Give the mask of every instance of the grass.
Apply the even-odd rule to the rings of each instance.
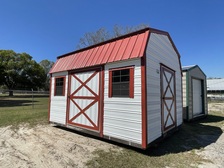
[[[199,164],[203,162],[212,162],[204,159],[195,153],[197,150],[201,151],[208,145],[215,142],[223,132],[221,128],[224,124],[224,113],[214,112],[210,112],[207,118],[196,121],[189,123],[184,123],[179,131],[167,138],[163,141],[157,146],[149,148],[145,151],[118,144],[115,144],[123,147],[123,150],[109,150],[111,151],[98,150],[94,151],[94,157],[85,164],[90,168],[103,168],[105,167],[112,168],[120,167],[125,168],[136,168],[155,167],[159,168],[166,167],[178,167],[176,168],[198,167]]]
[[[28,125],[33,126],[39,124],[44,124],[48,123],[48,97],[39,95],[34,95],[34,96],[33,100],[31,95],[16,95],[12,97],[1,95],[0,98],[0,127],[5,126],[7,126],[11,125],[15,127],[23,123],[30,124]]]

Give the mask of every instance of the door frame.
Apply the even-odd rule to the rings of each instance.
[[[163,64],[160,64],[160,82],[161,96],[160,101],[161,99],[161,129],[162,133],[165,133],[171,129],[176,127],[177,126],[177,122],[176,103],[176,78],[175,71],[167,66]],[[170,81],[167,81],[168,85],[165,92],[166,93],[168,87],[172,79],[173,81],[173,97],[166,98],[174,101],[170,104],[173,106],[174,110],[174,118],[172,118],[172,115],[168,109],[167,109],[169,114],[167,115],[166,120],[165,122],[164,119],[164,105],[168,108],[165,102],[163,96],[164,98],[164,93],[163,86],[164,82],[163,79],[163,75],[165,72],[166,70],[169,73],[171,73],[172,77]],[[166,124],[165,124],[168,120],[169,116],[171,116],[172,121],[173,119],[173,124],[170,125],[166,127]],[[167,77],[166,80],[168,80]]]
[[[97,67],[86,68],[82,69],[69,71],[68,76],[68,89],[67,96],[66,121],[66,125],[77,127],[84,129],[90,130],[96,132],[97,132],[101,135],[99,136],[103,136],[103,107],[104,89],[104,70],[103,66]],[[98,102],[98,116],[97,127],[95,128],[89,127],[91,126],[87,126],[80,124],[76,123],[72,123],[69,121],[70,107],[70,100],[71,102],[70,96],[75,92],[71,93],[71,79],[73,74],[81,73],[85,72],[89,72],[90,71],[95,71],[99,73],[99,84],[98,97],[99,95]],[[89,79],[85,79],[87,80],[83,81],[84,83]],[[83,85],[82,87],[84,87]]]
[[[205,99],[204,101],[204,93],[205,95],[204,90],[204,80],[200,78],[194,77],[192,75],[191,80],[191,92],[192,100],[191,98],[192,108],[192,118],[196,117],[200,115],[205,114],[205,110],[204,103]],[[199,114],[194,115],[194,111],[193,108],[194,104],[193,93],[193,79],[195,80],[199,80],[201,83],[201,100],[202,112]]]

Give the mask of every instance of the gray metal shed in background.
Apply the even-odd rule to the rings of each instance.
[[[207,91],[206,76],[203,71],[202,71],[198,65],[192,65],[190,66],[183,66],[182,68],[183,78],[182,76],[183,94],[183,119],[188,121],[201,117],[205,116],[208,114],[207,101]]]

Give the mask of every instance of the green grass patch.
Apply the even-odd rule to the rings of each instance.
[[[171,136],[165,139],[156,146],[148,149],[144,151],[139,149],[122,146],[124,150],[109,150],[111,151],[98,150],[94,151],[94,157],[85,164],[90,168],[105,168],[103,167],[112,168],[120,167],[125,168],[136,168],[155,167],[159,168],[170,167],[184,168],[193,167],[198,167],[199,164],[203,162],[212,162],[204,159],[195,153],[198,150],[202,150],[208,145],[215,142],[223,132],[221,127],[223,127],[224,123],[224,114],[222,113],[210,112],[207,118],[192,122],[188,123],[184,123],[179,131],[175,133]]]
[[[8,126],[11,125],[15,127],[16,126],[23,123],[27,123],[31,126],[33,126],[39,124],[44,124],[48,123],[48,105],[49,99],[47,96],[35,95],[34,95],[33,99],[31,95],[16,95],[12,97],[4,96],[0,96],[0,127],[4,126]]]

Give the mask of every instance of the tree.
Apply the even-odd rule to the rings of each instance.
[[[39,63],[43,68],[45,72],[46,78],[44,89],[47,90],[49,90],[50,81],[50,77],[49,72],[52,67],[54,63],[55,62],[50,61],[46,59],[44,60],[43,60]]]
[[[0,85],[5,84],[3,82],[5,78],[4,69],[4,67],[0,61]]]
[[[114,26],[112,32],[113,33],[111,33],[104,28],[101,28],[94,32],[89,32],[84,34],[84,37],[80,38],[79,43],[77,46],[78,49],[90,46],[110,39],[113,38],[129,33],[133,32],[134,31],[140,30],[140,29],[148,27],[146,24],[140,24],[140,25],[133,27],[128,26],[124,27],[117,25]]]
[[[46,79],[46,76],[44,70],[40,65],[35,62],[29,54],[25,53],[16,53],[12,50],[0,50],[0,64],[2,68],[3,66],[3,75],[1,75],[3,80],[2,83],[7,86],[9,90],[21,88],[26,89],[32,89],[30,88],[37,89],[43,87]]]

